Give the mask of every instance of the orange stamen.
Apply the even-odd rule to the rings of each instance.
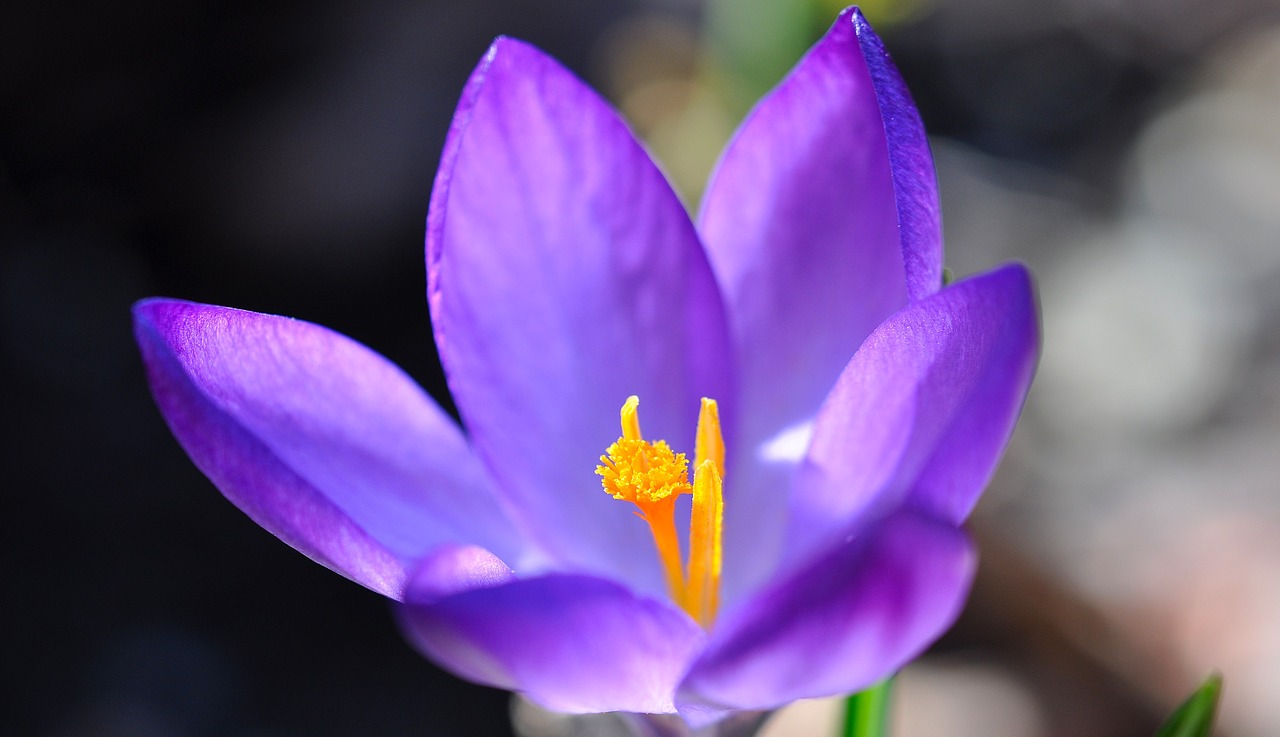
[[[722,480],[713,460],[705,460],[698,466],[695,475],[690,533],[690,551],[684,608],[708,630],[717,613],[719,585],[722,563],[723,502]]]
[[[638,507],[638,515],[649,524],[666,576],[669,590],[673,600],[682,601],[684,597],[684,585],[679,542],[674,521],[675,501],[680,494],[693,493],[688,481],[687,460],[684,454],[675,454],[664,441],[645,442],[640,433],[637,408],[638,398],[633,396],[628,398],[621,411],[622,436],[608,448],[595,472],[601,477],[604,490],[616,499],[630,501]]]
[[[637,515],[648,523],[663,567],[671,597],[705,627],[709,627],[716,614],[722,558],[721,547],[723,511],[722,483],[725,452],[715,400],[703,398],[696,433],[697,470],[694,485],[688,482],[688,462],[684,453],[676,453],[663,441],[646,442],[642,437],[638,416],[638,397],[630,396],[624,404],[620,414],[622,434],[607,450],[596,470],[605,491],[616,499],[633,502],[638,509]],[[680,546],[675,524],[675,503],[680,494],[694,495],[690,532],[690,549],[687,580],[681,563]]]

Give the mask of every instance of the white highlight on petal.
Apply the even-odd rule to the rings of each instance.
[[[761,461],[776,463],[780,462],[797,463],[803,458],[808,448],[813,433],[814,421],[810,419],[794,424],[783,429],[759,446],[758,455]]]

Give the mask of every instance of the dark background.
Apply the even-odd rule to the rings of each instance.
[[[127,1],[114,3],[54,3],[9,10],[0,28],[0,243],[0,380],[4,388],[4,550],[3,731],[16,735],[499,735],[510,732],[507,694],[462,683],[417,656],[399,637],[385,601],[313,564],[259,529],[223,499],[183,456],[150,401],[130,333],[128,306],[142,296],[163,295],[294,316],[330,326],[390,357],[447,404],[432,346],[424,290],[422,228],[437,157],[460,87],[494,35],[507,34],[533,41],[631,111],[635,104],[617,59],[684,49],[690,58],[661,73],[694,78],[703,63],[730,65],[735,57],[722,2],[718,17],[698,2],[555,0],[239,4]],[[914,92],[928,129],[983,160],[1029,166],[1073,190],[1072,203],[1099,219],[1123,208],[1125,157],[1143,128],[1188,88],[1202,60],[1276,18],[1270,4],[1137,4],[1130,14],[1097,15],[1088,3],[917,2],[871,14]],[[1017,544],[988,543],[974,604],[939,653],[979,653],[1031,684],[1051,734],[1143,734],[1191,681],[1159,665],[1116,667],[1066,631],[1106,619],[1083,594]],[[720,87],[720,114],[730,122],[797,57],[786,48]],[[794,3],[805,45],[829,25],[835,6]],[[1004,256],[1056,263],[1041,241]],[[1033,596],[1060,603],[1053,616],[1016,602]],[[1071,722],[1081,708],[1104,716],[1102,722]],[[1026,481],[1014,450],[1012,487]],[[642,135],[661,130],[636,121]]]

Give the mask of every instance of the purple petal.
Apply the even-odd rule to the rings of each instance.
[[[429,603],[465,591],[480,588],[491,588],[515,580],[515,574],[506,563],[489,551],[481,547],[472,545],[445,544],[434,550],[419,561],[412,575],[412,597],[416,603]]]
[[[1032,284],[1027,270],[1016,263],[952,285],[939,293],[911,305],[889,319],[868,338],[841,375],[816,420],[812,442],[792,488],[791,538],[793,555],[843,533],[861,517],[882,514],[904,504],[954,526],[966,518],[995,469],[1025,399],[1038,357],[1038,323]]]
[[[464,678],[487,685],[518,691],[550,710],[577,713],[613,711],[673,713],[673,692],[690,659],[705,640],[705,633],[692,619],[663,601],[637,596],[614,582],[582,575],[558,574],[468,590],[442,599],[436,598],[435,574],[427,574],[425,583],[416,576],[398,613],[406,636],[428,657]],[[419,599],[420,586],[429,592]],[[452,572],[444,578],[457,579]]]
[[[800,698],[820,697],[859,690],[888,675],[919,654],[952,624],[962,607],[977,559],[964,533],[946,524],[907,513],[896,515],[867,530],[867,536],[836,547],[802,569],[758,592],[748,603],[716,624],[707,648],[681,684],[678,700],[681,712],[694,714],[709,709],[769,709]]]
[[[445,542],[478,543],[514,560],[521,553],[516,536],[494,499],[491,483],[455,425],[419,387],[388,361],[344,336],[306,322],[219,307],[167,300],[147,300],[134,307],[135,329],[156,401],[178,440],[197,465],[232,502],[268,530],[316,561],[380,593],[399,599],[406,579],[406,563]]]
[[[909,299],[936,292],[941,280],[941,243],[935,175],[920,119],[882,46],[856,9],[841,14],[827,34],[747,119],[725,153],[705,197],[699,227],[728,304],[738,350],[745,421],[742,462],[754,464],[754,449],[811,419],[845,364],[867,335]],[[780,533],[770,521],[782,517],[786,498],[776,491],[790,470],[740,467],[742,471],[726,489],[727,545],[733,560],[752,570],[774,554]]]
[[[851,17],[880,108],[892,171],[908,294],[913,299],[922,299],[941,288],[943,268],[943,249],[940,204],[936,174],[923,123],[907,87],[880,39],[857,8],[845,12]]]
[[[642,425],[647,437],[667,439],[678,450],[690,449],[701,396],[714,396],[732,405],[727,331],[717,288],[691,223],[669,186],[616,114],[577,78],[537,50],[516,40],[498,39],[470,79],[455,116],[432,197],[427,234],[429,294],[437,340],[452,392],[474,443],[524,524],[563,565],[603,572],[654,593],[664,588],[650,536],[631,508],[604,495],[594,471],[599,455],[620,434],[618,411],[629,394],[640,395]]]

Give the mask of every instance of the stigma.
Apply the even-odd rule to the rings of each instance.
[[[718,609],[719,582],[722,564],[723,486],[725,451],[717,404],[713,399],[702,398],[695,438],[694,480],[689,481],[689,463],[685,453],[675,453],[664,440],[645,441],[641,432],[638,411],[639,397],[630,396],[620,409],[622,434],[606,451],[596,469],[605,492],[616,499],[630,502],[637,507],[637,514],[649,525],[672,599],[704,627],[709,629]],[[693,495],[687,564],[683,564],[675,520],[676,499],[684,494]]]

